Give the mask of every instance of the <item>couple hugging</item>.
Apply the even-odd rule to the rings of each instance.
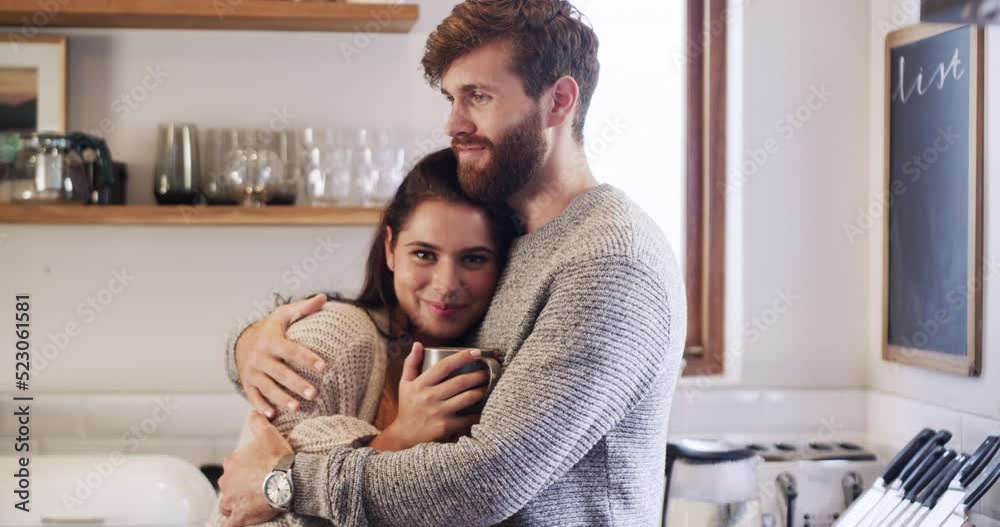
[[[617,189],[597,183],[583,156],[583,123],[598,79],[597,36],[567,0],[467,0],[457,6],[429,37],[422,63],[427,78],[452,104],[447,129],[453,147],[429,154],[416,164],[384,211],[367,261],[363,288],[357,298],[328,300],[322,295],[284,305],[236,334],[227,351],[229,375],[255,408],[236,452],[225,458],[217,525],[396,525],[400,526],[579,525],[650,526],[660,522],[669,407],[679,371],[687,323],[681,272],[663,235],[647,215]],[[498,350],[503,374],[488,394],[486,372],[450,374],[481,360],[478,349],[465,349],[421,370],[424,347],[471,346]],[[461,412],[485,400],[481,413]]]

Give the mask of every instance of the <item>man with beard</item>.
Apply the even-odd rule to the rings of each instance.
[[[336,525],[466,526],[477,525],[656,525],[661,511],[668,414],[685,339],[686,313],[681,272],[660,230],[622,191],[597,183],[583,155],[583,125],[598,76],[597,37],[566,0],[466,0],[429,37],[423,63],[427,79],[452,103],[447,129],[459,158],[460,183],[469,195],[486,202],[506,201],[520,214],[525,232],[512,246],[510,260],[475,341],[478,346],[503,350],[505,370],[470,435],[452,443],[432,443],[397,452],[381,452],[363,443],[335,447],[330,455],[296,454],[262,416],[252,419],[255,440],[226,459],[219,506],[232,526],[254,524],[276,516],[259,490],[264,477],[283,457],[282,469],[292,460],[290,508],[294,513],[331,520]],[[295,402],[279,385],[310,398],[310,386],[290,368],[322,369],[311,352],[284,339],[283,330],[293,321],[320,308],[316,299],[289,306],[250,326],[229,350],[230,377],[243,386],[256,409],[268,413],[271,403],[294,407]]]

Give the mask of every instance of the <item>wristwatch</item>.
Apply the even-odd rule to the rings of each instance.
[[[292,453],[284,456],[278,461],[272,470],[265,478],[262,485],[262,492],[267,503],[274,509],[286,512],[290,511],[294,492],[292,476],[292,466],[296,455]]]

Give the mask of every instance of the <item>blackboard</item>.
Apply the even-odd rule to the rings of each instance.
[[[982,157],[982,31],[971,26],[920,25],[895,32],[887,36],[887,123],[885,195],[887,202],[885,264],[885,346],[883,354],[886,359],[976,376],[981,369]]]

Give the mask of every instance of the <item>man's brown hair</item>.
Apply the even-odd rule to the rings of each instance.
[[[422,63],[427,81],[437,88],[444,73],[456,59],[482,46],[496,42],[509,42],[512,53],[512,67],[522,80],[525,92],[536,100],[561,77],[567,75],[573,77],[579,86],[579,104],[573,127],[575,140],[582,143],[585,118],[599,77],[598,40],[593,30],[584,22],[582,14],[566,0],[466,0],[453,8],[452,13],[429,35]]]

